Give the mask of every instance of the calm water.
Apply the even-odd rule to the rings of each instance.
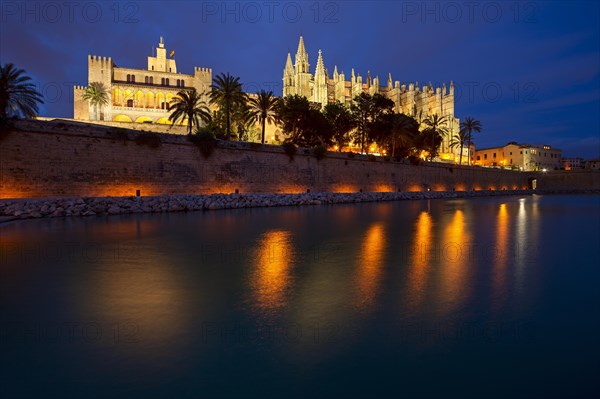
[[[600,356],[600,196],[535,196],[402,202],[345,206],[239,210],[199,213],[25,221],[0,226],[0,396],[4,397],[229,397],[233,396],[278,397],[587,397],[599,394]]]

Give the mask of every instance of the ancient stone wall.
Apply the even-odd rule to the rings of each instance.
[[[551,189],[600,188],[600,172],[525,173],[505,170],[442,164],[420,166],[386,161],[378,157],[376,162],[357,155],[350,159],[346,154],[331,154],[320,160],[300,149],[292,160],[277,146],[242,143],[223,143],[207,160],[185,136],[160,134],[162,143],[156,148],[136,143],[135,138],[140,132],[130,131],[126,140],[122,130],[102,126],[40,121],[24,121],[17,124],[19,129],[3,135],[0,142],[0,198],[48,197],[55,196],[120,196],[135,195],[137,189],[144,195],[188,193],[193,194],[220,193],[257,193],[348,192],[442,191],[482,189],[506,190],[527,188],[530,180],[535,178],[539,189]]]

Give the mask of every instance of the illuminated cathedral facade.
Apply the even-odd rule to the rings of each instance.
[[[372,78],[369,72],[365,80],[352,69],[349,81],[344,72],[339,72],[336,65],[333,70],[333,75],[329,75],[324,63],[322,51],[319,49],[315,71],[311,74],[308,54],[305,48],[303,37],[301,35],[294,61],[288,52],[283,74],[283,96],[292,95],[304,96],[314,103],[319,103],[324,107],[327,103],[339,102],[347,106],[351,104],[353,98],[362,93],[367,93],[371,95],[378,93],[394,101],[394,111],[414,117],[419,120],[423,120],[427,117],[435,114],[446,117],[449,134],[443,139],[439,155],[446,160],[457,160],[459,154],[458,150],[450,147],[451,138],[459,132],[459,120],[454,115],[454,86],[451,81],[448,87],[444,84],[434,89],[431,83],[420,88],[418,83],[401,84],[398,80],[394,82],[390,72],[385,86],[381,84],[378,76]],[[464,162],[469,158],[468,149],[463,149]]]

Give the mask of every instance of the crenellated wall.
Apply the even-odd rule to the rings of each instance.
[[[0,143],[0,198],[48,197],[53,196],[119,196],[134,195],[139,188],[142,195],[178,193],[230,193],[236,190],[246,193],[284,193],[319,192],[394,191],[420,191],[429,189],[435,191],[527,188],[530,178],[536,178],[538,189],[563,189],[600,188],[600,172],[568,172],[528,173],[503,170],[442,164],[418,166],[400,163],[348,158],[346,154],[331,154],[319,161],[312,155],[305,155],[301,149],[292,161],[279,147],[229,143],[226,148],[217,148],[210,158],[205,159],[194,145],[181,135],[161,135],[162,145],[157,148],[136,144],[134,139],[139,132],[129,131],[130,140],[123,141],[110,127],[42,121],[21,121],[16,125],[20,129],[3,136]]]

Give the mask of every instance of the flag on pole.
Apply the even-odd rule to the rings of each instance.
[[[170,57],[172,58],[173,56],[174,58],[175,52],[173,49],[170,53]]]

